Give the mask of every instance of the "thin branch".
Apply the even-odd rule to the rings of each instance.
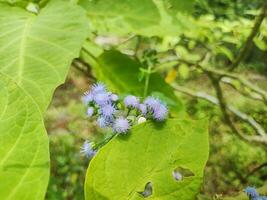
[[[237,74],[236,73],[228,72],[212,68],[203,67],[199,62],[195,63],[191,62],[181,59],[177,59],[177,61],[185,63],[190,66],[194,66],[202,70],[203,72],[208,73],[215,75],[217,75],[220,77],[226,77],[237,80],[243,85],[248,88],[252,91],[260,95],[262,98],[265,104],[267,103],[267,92],[253,84],[249,81]]]
[[[247,174],[246,179],[258,171],[265,167],[267,167],[267,162],[266,162],[262,164],[253,169],[252,171]]]
[[[89,66],[85,63],[82,61],[78,59],[75,59],[72,64],[73,67],[84,74],[89,78],[92,80],[96,80],[95,79],[92,75],[91,73],[90,66]]]
[[[253,39],[256,35],[257,34],[264,19],[267,13],[267,2],[266,0],[261,10],[261,13],[256,17],[254,25],[244,45],[241,49],[235,60],[233,62],[229,70],[229,71],[233,71],[247,55],[247,54],[251,48],[251,47],[253,43]]]
[[[251,135],[245,135],[238,130],[236,128],[233,124],[232,126],[232,121],[230,121],[231,127],[229,128],[233,129],[233,125],[234,127],[235,133],[244,140],[250,142],[258,142],[263,144],[267,144],[267,136],[264,130],[261,126],[261,125],[256,122],[253,118],[233,107],[234,106],[224,104],[225,108],[224,109],[229,111],[234,115],[244,122],[248,123],[255,130],[258,135],[253,136]],[[182,87],[178,85],[173,85],[174,89],[187,95],[205,100],[215,105],[221,106],[219,100],[215,97],[205,93],[206,92],[196,92],[187,88]],[[227,124],[229,125],[230,116],[227,114],[228,121]]]
[[[262,102],[267,105],[267,101],[261,96],[263,95],[259,95],[259,94],[252,91],[253,92],[249,92],[241,89],[234,84],[232,79],[227,77],[225,77],[221,79],[221,82],[230,86],[244,96],[248,98]]]

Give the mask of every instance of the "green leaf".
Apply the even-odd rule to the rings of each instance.
[[[189,76],[190,70],[187,64],[182,63],[181,65],[180,63],[178,70],[180,75],[182,79],[187,79]]]
[[[47,134],[46,134],[41,112],[38,106],[30,96],[21,88],[8,78],[0,74],[0,178],[1,182],[0,187],[0,193],[1,199],[10,200],[16,199],[27,200],[35,199],[39,200],[44,198],[49,176],[49,147]]]
[[[79,51],[87,35],[87,20],[84,11],[79,7],[68,2],[58,1],[51,1],[37,16],[20,8],[15,7],[11,7],[6,4],[0,4],[0,104],[0,193],[1,199],[22,199],[20,200],[44,199],[49,176],[49,145],[42,118],[45,110],[50,102],[54,89],[64,81],[69,67],[73,58],[79,55]]]
[[[255,37],[253,40],[255,44],[260,50],[265,51],[267,50],[267,44],[263,41],[265,40]]]
[[[80,0],[79,4],[86,9],[89,19],[92,24],[93,28],[101,34],[109,33],[122,35],[130,33],[134,33],[148,36],[152,36],[156,35],[160,36],[169,35],[176,35],[188,29],[192,28],[192,24],[184,14],[186,12],[190,12],[193,7],[193,0],[134,0],[112,0],[114,1],[106,0]]]
[[[143,96],[144,90],[144,80],[140,81],[139,78],[139,70],[142,66],[140,63],[117,51],[112,50],[110,51],[106,51],[93,61],[92,58],[85,53],[82,54],[84,59],[88,62],[91,63],[98,79],[108,84],[111,89],[119,93],[130,93],[139,96]],[[148,94],[158,92],[173,100],[175,104],[170,105],[173,111],[180,114],[185,110],[182,103],[175,95],[173,90],[164,80],[158,73],[153,73],[150,77],[149,85],[148,90]]]
[[[1,28],[0,35],[0,71],[10,77],[20,86],[28,92],[37,103],[43,112],[50,102],[55,87],[63,83],[73,58],[77,57],[82,44],[87,34],[87,29],[88,25],[86,19],[84,11],[79,7],[67,2],[55,1],[51,1],[37,16],[19,8],[1,5],[0,12],[0,24]]]
[[[111,199],[122,200],[129,199],[133,200],[142,199],[169,200],[193,200],[198,191],[202,180],[204,167],[208,157],[208,140],[207,125],[206,121],[196,121],[188,120],[169,119],[165,123],[159,124],[149,122],[133,127],[131,131],[126,135],[120,135],[114,138],[100,150],[90,163],[86,176],[85,191],[86,200],[103,200]],[[140,193],[144,191],[145,185],[150,182],[152,185],[152,192],[151,196],[144,198]],[[180,180],[175,180],[172,174],[175,169],[184,177]]]

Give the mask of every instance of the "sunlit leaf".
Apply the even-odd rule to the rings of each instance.
[[[43,199],[45,194],[49,176],[49,148],[48,139],[43,122],[42,113],[38,106],[28,94],[11,80],[0,74],[0,181],[0,193],[1,199],[7,200],[8,199],[12,200],[19,199],[27,200],[36,199]]]
[[[7,4],[0,4],[0,86],[0,180],[0,199],[40,200],[44,198],[49,176],[49,149],[48,140],[43,123],[43,114],[49,104],[55,88],[64,81],[71,62],[75,57],[79,55],[79,51],[87,34],[87,21],[84,11],[79,7],[68,2],[52,1],[37,15],[28,12],[24,9],[16,7],[11,7]]]
[[[204,167],[208,157],[208,142],[207,125],[205,121],[196,121],[186,120],[170,119],[165,123],[160,124],[148,123],[142,124],[135,127],[126,135],[117,136],[100,150],[90,163],[87,173],[85,187],[85,192],[86,200],[98,200],[111,199],[122,200],[126,199],[139,200],[144,199],[167,200],[178,200],[176,199],[190,200],[194,199],[202,181]],[[145,187],[150,182],[152,189],[152,193],[145,198],[143,195]],[[180,173],[181,177],[178,181],[173,173]]]
[[[175,35],[182,32],[186,29],[192,28],[192,24],[190,22],[183,14],[191,11],[193,7],[193,0],[140,0],[112,0],[114,1],[106,0],[80,0],[79,2],[86,10],[90,21],[94,29],[101,33],[122,34],[135,33],[150,36],[157,35],[161,36],[166,35]]]

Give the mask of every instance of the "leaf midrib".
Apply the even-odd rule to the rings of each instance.
[[[33,20],[31,19],[33,18],[28,18],[25,23],[21,38],[21,41],[19,49],[19,56],[18,63],[19,61],[18,68],[18,82],[17,82],[20,86],[21,82],[24,69],[25,62],[26,46],[27,38],[29,34],[31,25]]]

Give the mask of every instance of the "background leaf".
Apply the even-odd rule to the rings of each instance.
[[[192,28],[193,25],[190,22],[182,13],[191,11],[193,6],[193,0],[140,0],[117,0],[113,1],[105,0],[80,0],[79,2],[86,10],[90,21],[95,29],[101,34],[109,33],[122,35],[129,33],[134,33],[149,36],[160,35],[158,36],[169,35],[175,35],[183,31],[187,28]]]
[[[205,121],[196,121],[186,120],[170,119],[161,124],[148,123],[142,124],[135,127],[126,135],[119,136],[115,138],[102,148],[93,159],[90,164],[87,172],[85,190],[85,195],[87,200],[91,200],[114,199],[118,200],[131,199],[144,199],[140,193],[144,190],[145,186],[149,181],[152,185],[152,195],[145,199],[176,200],[178,199],[189,200],[193,200],[197,192],[202,181],[204,167],[208,157],[208,142],[207,125]],[[175,180],[172,174],[175,169],[178,169],[180,173],[184,176],[180,181]]]
[[[94,64],[92,65],[98,79],[108,84],[111,89],[119,93],[130,93],[142,97],[144,92],[144,80],[140,81],[138,76],[140,71],[140,68],[143,67],[139,62],[130,58],[126,55],[114,50],[109,50],[111,51],[106,51],[102,54],[94,61],[88,54],[83,54],[83,58],[88,62]],[[172,89],[157,72],[150,75],[150,80],[148,90],[148,95],[156,92],[161,94],[161,96],[167,96],[165,97],[171,99],[176,103],[170,105],[174,112],[179,113],[183,113],[183,105],[181,101],[177,98]]]

